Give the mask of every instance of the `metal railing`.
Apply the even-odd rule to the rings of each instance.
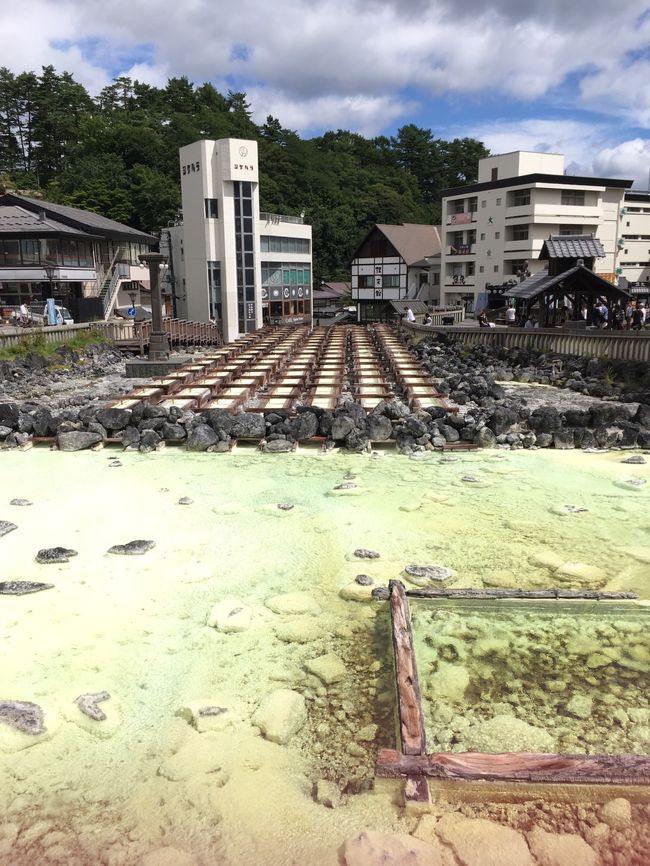
[[[284,215],[265,212],[260,212],[260,222],[265,222],[268,224],[277,224],[284,223],[303,224],[304,222],[303,217],[298,216]]]
[[[163,326],[171,347],[204,345],[217,346],[223,345],[223,338],[220,329],[212,323],[183,320],[166,317],[163,321]],[[96,327],[119,347],[137,349],[142,354],[149,342],[152,326],[151,321],[141,322],[132,322],[128,320],[112,321],[93,323]]]

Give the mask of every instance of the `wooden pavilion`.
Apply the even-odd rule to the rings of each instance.
[[[606,255],[602,243],[591,235],[574,236],[551,236],[544,243],[538,259],[548,261],[548,268],[529,277],[505,292],[506,296],[515,299],[522,314],[521,318],[536,318],[540,327],[551,327],[573,323],[583,327],[592,320],[592,312],[596,304],[604,302],[610,312],[618,304],[625,304],[630,294],[592,271],[595,259]]]

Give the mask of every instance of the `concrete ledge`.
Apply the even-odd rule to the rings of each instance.
[[[171,372],[173,372],[183,365],[191,361],[194,356],[188,355],[172,355],[169,359],[162,361],[150,361],[146,359],[131,359],[126,361],[126,367],[125,376],[128,378],[143,378],[162,377]]]

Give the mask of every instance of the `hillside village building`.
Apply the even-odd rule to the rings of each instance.
[[[359,305],[359,321],[381,320],[386,317],[392,309],[391,302],[412,299],[438,304],[440,288],[440,260],[441,240],[439,227],[420,224],[376,224],[355,250],[351,264],[351,300]]]
[[[0,309],[5,320],[22,303],[38,309],[48,297],[53,296],[69,309],[76,322],[110,317],[120,302],[129,304],[127,294],[130,289],[138,293],[148,286],[148,272],[139,264],[138,255],[149,251],[157,242],[157,238],[95,213],[13,193],[0,194]]]
[[[621,211],[621,234],[619,244],[619,267],[621,276],[631,285],[650,282],[650,191],[628,190],[625,194],[624,206]]]
[[[173,277],[178,317],[198,321],[213,320],[222,330],[224,340],[230,341],[261,326],[266,321],[276,324],[312,322],[312,257],[311,226],[304,224],[302,217],[260,213],[258,149],[255,140],[223,139],[197,141],[180,149],[180,171],[183,223],[164,230],[169,238],[169,276]]]
[[[569,176],[564,173],[564,156],[557,154],[518,151],[488,157],[479,161],[478,183],[442,191],[443,234],[441,264],[441,303],[459,303],[464,295],[475,299],[490,286],[519,281],[528,272],[534,275],[545,266],[539,257],[544,241],[551,236],[573,236],[592,235],[602,242],[605,255],[595,261],[595,272],[614,284],[622,275],[633,281],[646,278],[650,256],[650,195],[630,192],[631,180]]]

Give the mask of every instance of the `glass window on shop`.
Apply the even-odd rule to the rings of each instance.
[[[269,315],[272,321],[296,317],[301,318],[311,316],[311,266],[306,263],[298,263],[294,264],[267,262],[263,261],[261,265],[262,289],[264,297],[269,299]]]
[[[20,245],[18,240],[5,240],[0,242],[0,266],[16,266],[21,264],[21,258]]]

